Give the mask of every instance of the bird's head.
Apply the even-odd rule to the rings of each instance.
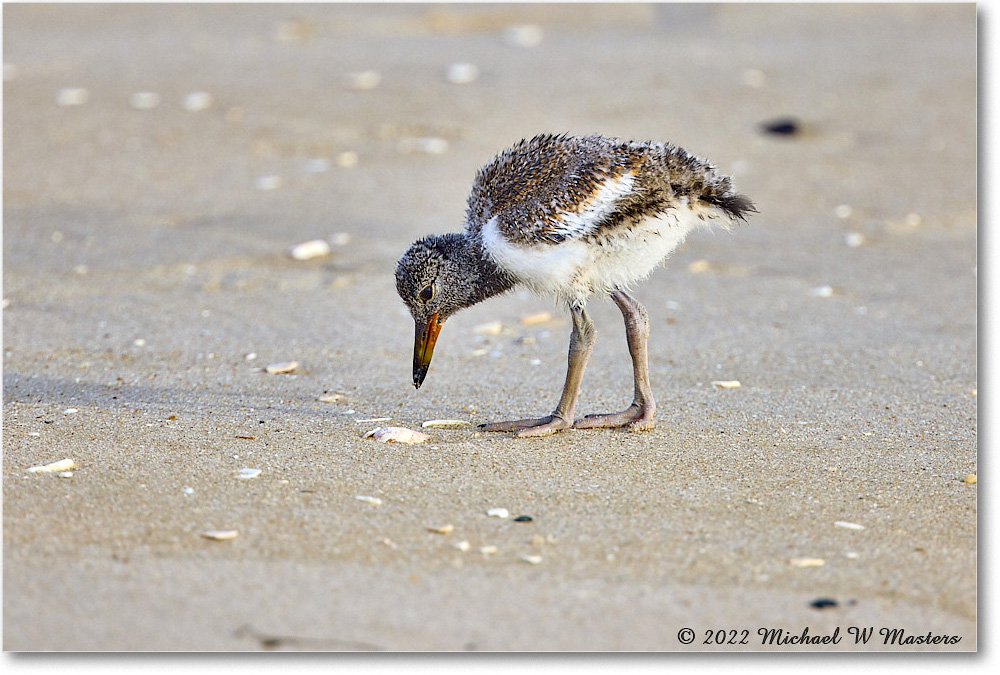
[[[439,333],[445,320],[455,312],[482,299],[477,289],[480,266],[470,244],[463,234],[447,234],[427,237],[414,243],[398,261],[395,274],[397,292],[410,311],[415,323],[415,334],[413,364],[413,382],[415,387],[420,387],[427,373]]]

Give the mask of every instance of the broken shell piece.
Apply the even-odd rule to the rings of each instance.
[[[372,438],[378,442],[387,443],[393,443],[417,444],[428,440],[430,436],[421,432],[402,427],[393,427],[379,427],[367,433],[364,438]]]
[[[552,317],[548,311],[522,317],[519,321],[522,325],[529,326],[549,321]]]
[[[977,474],[970,473],[964,479],[965,484],[977,484]]]
[[[488,545],[482,546],[479,550],[481,554],[486,555],[491,555],[496,553],[500,550],[497,546],[493,545]]]
[[[521,554],[519,559],[523,562],[531,564],[536,565],[542,562],[542,556],[535,554]]]
[[[378,506],[382,504],[382,500],[376,497],[364,495],[356,496],[356,500],[369,504]]]
[[[811,567],[817,567],[825,565],[825,560],[817,558],[800,557],[790,559],[789,563],[794,566],[802,568]]]
[[[834,290],[831,286],[827,285],[823,285],[814,288],[810,290],[810,295],[814,297],[827,298],[834,296]]]
[[[294,371],[299,365],[297,361],[291,361],[287,362],[280,362],[267,365],[265,371],[269,374],[279,374],[288,373]]]
[[[375,70],[365,70],[367,71],[356,72],[348,74],[349,85],[351,89],[358,91],[371,90],[378,86],[381,80],[381,74]]]
[[[344,400],[344,395],[337,393],[332,394],[326,394],[318,397],[319,402],[329,403],[338,402]]]
[[[498,507],[489,509],[486,513],[487,516],[501,518],[505,519],[509,517],[509,512],[506,508]]]
[[[730,380],[728,381],[712,381],[711,384],[716,387],[722,389],[733,389],[741,387],[741,383],[737,380]]]
[[[211,107],[213,103],[213,98],[211,94],[207,92],[193,92],[188,94],[184,97],[182,105],[185,110],[191,112],[196,112],[205,110]]]
[[[63,478],[72,478],[74,474],[74,472],[70,471],[62,471],[57,474],[58,477]]]
[[[474,331],[476,334],[491,335],[497,335],[501,333],[502,329],[502,323],[499,321],[492,321],[494,322],[485,323],[475,326]]]
[[[471,424],[464,420],[429,420],[422,423],[422,428],[445,429],[451,429],[466,428],[471,426]]]
[[[209,530],[201,533],[200,536],[203,538],[215,540],[230,540],[235,538],[239,535],[237,530]]]
[[[447,81],[453,84],[467,84],[473,82],[478,78],[479,70],[477,66],[471,63],[459,62],[448,65],[446,76]]]
[[[454,530],[454,526],[450,524],[434,527],[427,527],[427,531],[431,533],[445,535],[449,534]]]
[[[30,467],[27,471],[30,473],[57,473],[71,470],[78,467],[72,459],[67,458],[62,460],[51,463],[46,465]]]
[[[328,255],[331,251],[330,245],[327,241],[319,239],[315,239],[298,244],[289,250],[289,255],[296,260],[307,260]]]
[[[467,540],[463,540],[453,545],[453,549],[454,548],[462,552],[466,552],[470,550],[471,546]]]
[[[240,468],[237,474],[237,479],[249,480],[257,477],[262,473],[262,469],[248,468]]]
[[[837,521],[833,523],[836,527],[845,528],[843,529],[861,530],[865,529],[865,526],[856,523],[844,521]]]

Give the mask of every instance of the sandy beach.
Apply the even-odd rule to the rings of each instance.
[[[967,5],[8,5],[3,8],[3,649],[9,651],[973,651],[977,649],[977,161],[976,7]],[[538,440],[476,432],[476,423],[550,413],[562,386],[571,323],[565,309],[523,290],[490,300],[448,320],[423,388],[411,385],[413,324],[393,285],[394,261],[418,236],[460,230],[474,172],[503,148],[542,131],[671,141],[719,165],[760,211],[736,229],[696,232],[634,293],[651,314],[650,364],[658,426],[647,433],[571,430]],[[580,414],[622,409],[633,394],[621,316],[611,301],[591,302],[598,340],[583,383]],[[385,424],[416,429],[434,419],[464,420],[469,428],[427,430],[431,440],[417,445],[378,443],[364,434]],[[327,254],[297,261],[291,248],[314,239],[330,244]],[[794,119],[794,134],[768,133],[762,123]],[[65,458],[74,469],[28,471]],[[267,366],[295,361],[290,373],[267,373]]]

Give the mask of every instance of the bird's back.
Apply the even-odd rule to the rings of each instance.
[[[468,201],[467,228],[472,235],[479,235],[483,227],[495,218],[495,226],[510,244],[529,246],[561,243],[570,239],[606,234],[607,230],[661,215],[675,209],[690,209],[703,218],[721,217],[724,222],[742,218],[754,208],[750,200],[736,192],[729,177],[718,172],[712,165],[671,144],[622,141],[597,135],[582,137],[541,135],[522,141],[497,156],[478,172]]]

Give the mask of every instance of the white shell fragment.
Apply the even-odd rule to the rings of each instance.
[[[474,327],[474,331],[476,334],[487,335],[499,335],[502,331],[502,322],[498,321],[494,321],[486,323],[480,324]]]
[[[542,563],[542,556],[535,554],[521,554],[519,558],[521,561],[529,564],[536,565]]]
[[[237,473],[237,479],[247,480],[254,479],[262,473],[262,469],[250,468],[241,468]]]
[[[280,374],[289,373],[295,370],[299,365],[297,361],[290,361],[286,362],[280,362],[269,364],[264,370],[269,374]]]
[[[201,533],[200,536],[203,538],[220,541],[225,540],[230,540],[235,538],[239,535],[237,530],[209,530]]]
[[[135,92],[130,97],[130,105],[133,109],[140,110],[146,110],[156,108],[160,103],[160,95],[154,92]]]
[[[548,311],[522,317],[519,321],[522,325],[527,326],[535,325],[549,321],[552,317]]]
[[[325,256],[331,252],[331,246],[327,241],[319,239],[309,240],[292,247],[289,251],[289,255],[296,260],[305,260]]]
[[[790,559],[789,562],[793,566],[802,568],[813,567],[817,567],[825,565],[825,560],[819,558],[799,557]]]
[[[440,526],[435,526],[427,527],[427,531],[431,533],[445,535],[449,534],[454,530],[454,526],[450,524]]]
[[[61,478],[72,478],[75,472],[69,471],[58,472],[57,476]]]
[[[377,506],[382,504],[382,500],[378,497],[363,495],[359,495],[354,498],[357,500],[369,504]]]
[[[711,384],[717,388],[724,389],[735,389],[741,387],[740,381],[736,380],[729,380],[725,381],[719,380],[717,381],[712,381]]]
[[[371,90],[377,87],[381,81],[381,74],[375,70],[365,70],[367,71],[355,72],[347,75],[350,88],[357,91]]]
[[[850,232],[845,235],[845,242],[848,247],[855,248],[863,246],[866,242],[864,234],[857,232]]]
[[[74,414],[78,412],[78,408],[71,408],[73,407],[63,410],[64,414],[69,415]]]
[[[544,35],[543,28],[537,24],[525,24],[510,26],[504,33],[504,41],[511,46],[526,48],[537,46],[542,42]]]
[[[506,508],[498,507],[487,510],[486,515],[490,517],[495,517],[505,519],[509,517],[509,512]]]
[[[344,400],[344,394],[334,393],[332,394],[327,394],[317,397],[320,402],[328,403],[339,402]]]
[[[46,465],[30,467],[27,471],[30,473],[57,473],[71,470],[78,467],[72,459],[67,458]]]
[[[57,105],[62,106],[76,106],[85,104],[89,99],[89,91],[84,88],[62,88],[57,92],[56,101]]]
[[[814,297],[827,298],[834,296],[834,290],[831,286],[827,285],[823,285],[814,288],[810,290],[810,295]]]
[[[429,440],[430,436],[422,432],[402,427],[390,427],[379,427],[367,433],[364,438],[372,438],[378,442],[389,443],[417,444]]]
[[[467,428],[471,426],[471,424],[464,420],[451,420],[444,419],[440,420],[430,420],[423,422],[421,426],[424,428],[439,429],[452,429]]]
[[[446,139],[438,137],[414,137],[412,138],[404,138],[399,141],[397,145],[397,150],[402,154],[419,153],[437,155],[445,154],[449,148],[449,144]]]
[[[453,84],[468,84],[473,82],[478,79],[479,73],[478,67],[470,63],[458,62],[449,65],[446,72],[446,77],[447,81]]]
[[[462,552],[466,552],[470,550],[471,546],[469,541],[465,540],[453,544],[453,548]]]
[[[837,527],[846,529],[859,530],[864,530],[866,526],[855,523],[846,521],[837,521],[833,523]]]
[[[483,555],[491,555],[496,553],[500,550],[497,546],[493,545],[487,545],[480,547],[479,551]]]
[[[213,98],[211,94],[207,92],[192,92],[185,96],[182,104],[184,109],[190,112],[196,112],[205,110],[211,107],[213,103]]]

